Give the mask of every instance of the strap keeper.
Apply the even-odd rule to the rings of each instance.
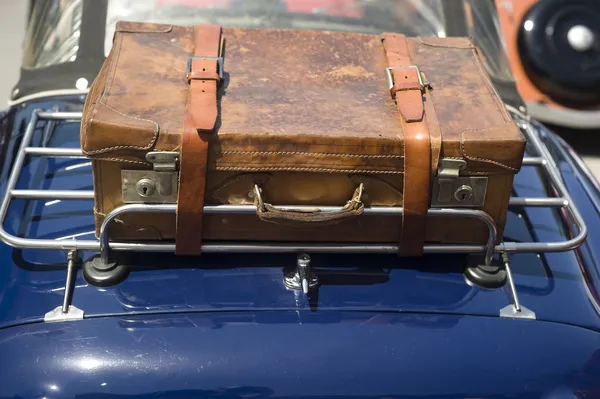
[[[187,72],[186,77],[188,81],[195,79],[202,80],[215,80],[219,84],[223,79],[224,74],[224,70],[223,65],[224,61],[223,57],[199,56],[188,56],[187,65]],[[211,60],[216,62],[216,71],[192,71],[192,63],[194,59],[205,60]]]

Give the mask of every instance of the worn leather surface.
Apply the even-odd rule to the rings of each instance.
[[[269,175],[268,181],[262,186],[266,196],[275,205],[344,205],[356,187],[357,177],[365,181],[366,206],[402,203],[404,138],[402,122],[387,86],[384,70],[387,65],[379,35],[310,31],[224,28],[225,77],[218,96],[218,113],[214,134],[210,136],[205,203],[254,203],[248,195],[253,181],[245,175]],[[169,150],[180,151],[188,89],[186,73],[187,57],[193,53],[193,29],[168,25],[119,23],[112,51],[90,91],[82,120],[82,149],[93,158],[97,221],[121,202],[120,169],[149,168],[143,156],[150,150]],[[462,38],[409,38],[408,43],[412,62],[418,65],[433,87],[429,95],[440,125],[429,127],[441,137],[440,156],[465,158],[468,166],[465,173],[490,176],[485,208],[501,225],[505,215],[513,174],[521,167],[525,140],[496,95],[470,41]],[[206,215],[202,229],[204,240],[228,235],[230,239],[286,239],[287,233],[279,233],[278,226],[262,222],[254,216],[233,219]],[[114,225],[111,231],[113,237],[174,238],[175,222],[173,215],[161,217],[127,217]],[[459,223],[456,229],[446,218],[443,222],[428,220],[427,241],[483,241],[479,224]],[[360,226],[349,233],[342,225],[298,234],[317,240],[342,240],[365,235]],[[397,243],[399,231],[396,219],[391,230],[381,229],[371,237]],[[439,159],[433,155],[432,170]]]
[[[367,173],[401,173],[403,145],[401,122],[387,88],[384,72],[386,65],[384,52],[378,35],[313,31],[262,29],[224,29],[225,47],[225,81],[221,91],[220,112],[209,161],[209,169],[248,171],[265,170],[324,171],[347,171]],[[180,147],[187,96],[186,68],[188,55],[193,53],[193,29],[164,25],[119,23],[115,37],[113,55],[108,62],[107,75],[83,120],[82,145],[85,153],[96,158],[107,157],[144,162],[144,154],[151,149],[176,150]],[[469,163],[469,170],[500,173],[519,170],[524,139],[495,95],[470,40],[459,38],[409,39],[410,54],[432,85],[432,97],[440,123],[445,156],[461,156],[464,151]],[[485,133],[486,158],[477,156],[482,143],[471,143],[470,138],[479,132]]]
[[[406,36],[387,32],[382,39],[388,64],[393,80],[393,85],[390,91],[391,96],[395,99],[398,111],[402,119],[402,126],[404,137],[404,170],[402,227],[399,243],[400,253],[405,256],[422,256],[426,234],[426,219],[430,201],[431,165],[431,142],[429,128],[430,118],[433,123],[438,123],[434,115],[425,115],[424,103],[431,100],[427,95],[428,88],[423,87],[420,72],[415,68],[410,56]]]
[[[201,251],[203,212],[210,136],[215,134],[214,129],[217,118],[217,91],[220,80],[217,57],[221,56],[222,48],[222,26],[205,24],[194,28],[194,58],[190,59],[190,69],[186,75],[189,85],[188,102],[184,122],[182,144],[180,152],[180,166],[176,221],[176,255],[198,255]]]

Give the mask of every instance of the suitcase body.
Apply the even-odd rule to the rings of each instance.
[[[360,187],[364,207],[403,206],[405,131],[389,88],[386,54],[379,35],[314,31],[257,29],[223,29],[223,78],[218,90],[218,116],[213,133],[202,137],[209,143],[206,171],[199,168],[197,179],[205,182],[204,205],[256,205],[258,195],[272,206],[345,206]],[[189,99],[188,58],[194,51],[193,27],[122,22],[117,27],[112,50],[90,91],[84,110],[81,141],[84,153],[93,160],[96,222],[98,229],[107,213],[125,203],[176,203],[178,191],[178,162],[187,104]],[[429,131],[438,148],[431,148],[430,208],[483,209],[503,231],[514,174],[520,169],[526,141],[494,90],[470,40],[462,38],[408,38],[407,42],[411,60],[431,86],[424,101],[432,101],[437,120],[428,120]],[[203,240],[338,242],[395,242],[399,241],[401,218],[389,216],[366,216],[342,218],[335,223],[317,224],[269,223],[254,215],[204,214],[201,232]],[[121,240],[167,240],[176,238],[177,222],[174,214],[124,215],[109,227],[109,238]],[[477,220],[427,218],[426,241],[440,243],[485,243],[488,229]]]

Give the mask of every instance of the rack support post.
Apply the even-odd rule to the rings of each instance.
[[[44,319],[45,322],[56,322],[74,320],[79,320],[83,319],[84,314],[83,310],[80,309],[71,304],[74,288],[74,282],[77,272],[77,264],[79,260],[78,253],[76,250],[70,250],[67,255],[67,273],[62,305],[57,307],[45,314]]]
[[[500,317],[509,318],[529,319],[534,320],[537,318],[534,312],[521,305],[519,300],[510,265],[510,259],[507,253],[503,252],[501,255],[508,279],[508,287],[513,303],[505,307],[500,310]]]

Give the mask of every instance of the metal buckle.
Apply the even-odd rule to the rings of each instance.
[[[216,60],[217,62],[217,71],[220,79],[222,80],[224,75],[224,70],[223,65],[224,61],[223,57],[200,56],[199,56],[188,56],[187,67],[187,72],[186,76],[188,76],[191,72],[192,60],[195,59]]]
[[[417,65],[413,65],[409,66],[393,66],[385,68],[385,73],[388,84],[390,91],[394,85],[394,82],[391,70],[396,69],[407,69],[412,68],[416,69],[418,77],[419,82],[421,86],[421,90],[424,90],[425,88],[430,86],[430,83],[423,80],[421,72]]]

